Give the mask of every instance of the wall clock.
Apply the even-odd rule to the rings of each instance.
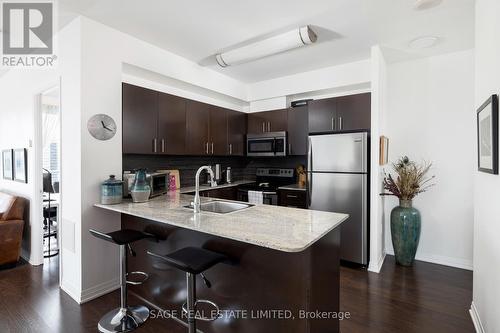
[[[89,132],[95,139],[103,141],[109,140],[115,136],[117,129],[116,123],[110,116],[103,114],[96,114],[90,118],[87,124],[87,128]]]

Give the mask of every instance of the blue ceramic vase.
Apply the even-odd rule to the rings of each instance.
[[[404,266],[410,266],[413,264],[418,246],[421,232],[421,216],[419,211],[412,207],[412,200],[400,200],[400,205],[392,210],[391,215],[391,233],[393,246],[397,263]]]

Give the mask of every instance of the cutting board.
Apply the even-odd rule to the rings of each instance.
[[[169,172],[170,176],[174,176],[175,177],[175,181],[176,189],[180,189],[180,183],[181,185],[180,179],[180,175],[179,170],[157,170],[160,172]]]

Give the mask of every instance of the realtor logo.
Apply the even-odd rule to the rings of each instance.
[[[50,1],[33,2],[5,1],[2,4],[2,66],[7,67],[53,67],[53,62],[56,58],[53,54],[54,50],[53,46],[54,28],[54,3]]]

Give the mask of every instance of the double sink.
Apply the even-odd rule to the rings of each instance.
[[[200,204],[201,211],[214,213],[225,214],[245,209],[252,207],[254,205],[250,204],[242,203],[226,201],[218,200],[202,203]],[[184,208],[194,209],[193,204],[188,205]]]

